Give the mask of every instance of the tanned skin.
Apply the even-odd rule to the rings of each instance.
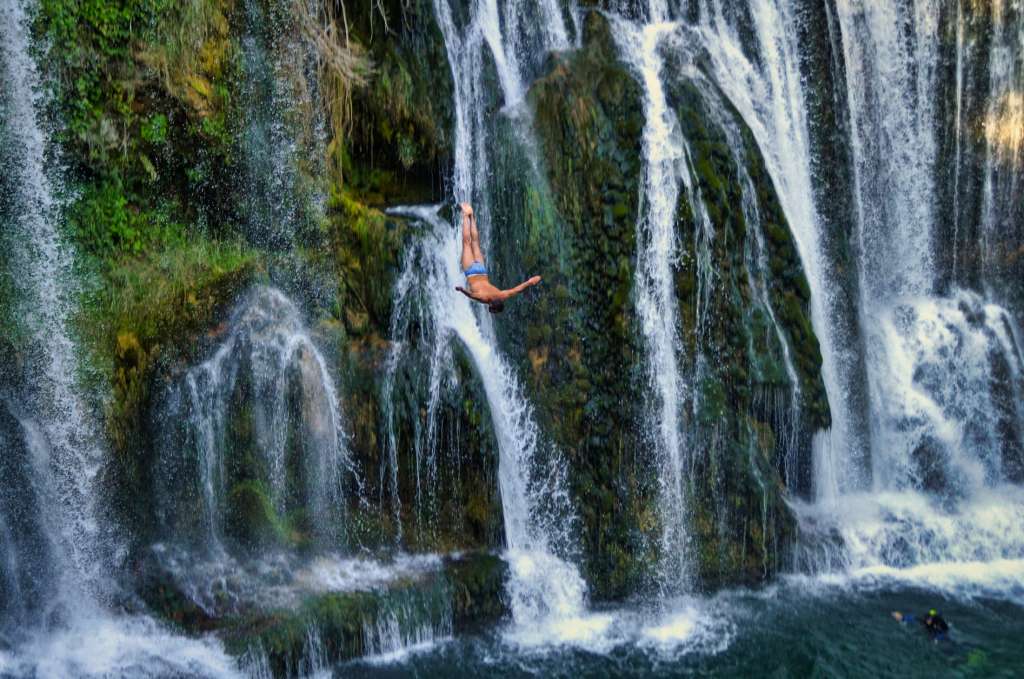
[[[475,301],[487,306],[490,313],[500,313],[503,309],[504,302],[527,289],[541,282],[541,276],[534,276],[513,288],[502,290],[491,284],[487,275],[474,275],[467,277],[468,290],[458,285],[455,289]],[[463,271],[468,270],[475,261],[484,264],[485,260],[480,246],[478,229],[472,207],[467,203],[460,203],[463,218],[462,229],[462,245],[461,266]]]

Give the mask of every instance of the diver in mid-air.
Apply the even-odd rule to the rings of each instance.
[[[487,306],[490,313],[499,313],[503,311],[505,301],[542,281],[540,276],[534,276],[511,289],[502,290],[490,283],[479,240],[479,235],[472,207],[467,203],[461,203],[462,219],[462,246],[461,265],[466,278],[468,290],[457,285],[456,290],[464,294],[471,299]]]
[[[898,611],[892,612],[893,618],[902,623],[908,623],[919,622],[924,628],[930,639],[935,642],[948,640],[949,627],[946,621],[939,615],[937,610],[933,608],[925,615],[920,617],[916,617],[910,614],[904,614]]]

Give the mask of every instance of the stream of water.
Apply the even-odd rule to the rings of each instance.
[[[1024,604],[1024,367],[1010,266],[1024,230],[1024,6],[1020,0],[842,0],[815,8],[795,0],[651,0],[605,4],[616,51],[643,94],[642,166],[633,289],[649,405],[644,426],[658,481],[658,597],[596,606],[579,566],[578,515],[561,452],[547,437],[518,367],[505,355],[491,316],[452,289],[462,283],[460,229],[435,205],[392,208],[411,225],[392,305],[392,342],[382,365],[381,510],[392,515],[396,553],[379,559],[348,543],[349,507],[370,503],[346,494],[361,483],[348,449],[337,378],[300,305],[275,286],[257,285],[241,297],[199,361],[162,386],[153,471],[161,487],[153,501],[166,541],[149,546],[151,555],[205,614],[294,605],[313,594],[374,591],[438,572],[440,555],[405,555],[399,457],[413,456],[415,526],[429,532],[436,511],[445,397],[477,393],[496,460],[510,620],[453,639],[453,604],[446,589],[396,602],[357,622],[368,657],[332,666],[321,630],[310,625],[296,674],[303,676],[1018,676],[1024,664],[1020,633]],[[185,637],[156,620],[112,577],[127,561],[120,530],[102,510],[100,405],[85,389],[73,321],[78,294],[75,253],[62,230],[62,176],[31,30],[36,5],[29,0],[0,0],[0,238],[12,276],[16,324],[2,337],[18,347],[17,371],[0,382],[0,671],[2,677],[270,677],[269,650],[253,644],[239,661],[214,636]],[[787,498],[799,525],[791,571],[761,590],[696,591],[689,468],[703,441],[686,409],[717,350],[705,332],[718,278],[711,265],[716,237],[670,91],[684,82],[699,91],[737,169],[744,220],[753,233],[745,253],[749,286],[773,325],[790,386],[775,404],[783,437],[796,437],[802,395],[789,343],[772,311],[756,190],[745,165],[742,119],[761,154],[806,272],[833,426],[815,434],[812,487]],[[550,54],[579,43],[582,9],[552,0],[432,0],[453,80],[454,148],[450,193],[476,205],[485,249],[503,235],[494,214],[497,125],[507,126],[541,182],[528,90]],[[296,128],[287,84],[309,69],[310,51],[298,40],[279,41],[262,3],[250,0],[240,8],[243,189],[252,205],[244,225],[251,242],[273,251],[289,251],[306,210],[296,158],[308,152]],[[242,479],[281,542],[303,543],[301,556],[277,548],[258,555],[231,527],[233,454],[252,457],[259,477]],[[849,153],[849,187],[834,186],[821,173],[820,123],[811,112],[824,96],[836,106],[836,137]],[[399,448],[396,374],[412,360],[425,384],[409,451]],[[892,609],[920,612],[938,606],[953,625],[952,642],[938,644],[888,617]],[[683,320],[674,278],[681,264],[681,228],[692,230],[697,277],[692,319]],[[814,11],[824,17],[834,70],[825,86],[808,76],[823,56],[801,40]],[[841,220],[827,207],[843,191],[852,209]],[[685,320],[696,330],[691,352],[680,335]],[[681,227],[677,209],[686,200],[692,219]]]

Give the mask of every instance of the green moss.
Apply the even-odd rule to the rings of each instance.
[[[547,182],[554,218],[536,219],[531,211],[521,215],[516,206],[499,205],[494,209],[505,217],[502,234],[516,248],[495,253],[499,263],[522,261],[544,273],[546,291],[529,302],[528,312],[511,324],[529,330],[503,335],[504,347],[521,345],[531,393],[546,432],[550,432],[571,463],[570,482],[582,520],[581,540],[587,577],[601,596],[624,596],[646,578],[644,535],[636,527],[636,516],[644,514],[651,499],[643,477],[633,474],[631,451],[637,446],[634,380],[639,369],[632,301],[642,128],[642,93],[628,69],[617,61],[615,44],[605,18],[592,12],[585,17],[585,44],[580,52],[552,56],[548,73],[532,85],[530,96],[546,177],[532,177],[529,164],[501,168],[501,177],[528,177],[531,183]],[[523,222],[544,236],[530,238],[525,252],[515,230]],[[502,196],[509,189],[505,184],[493,195]]]
[[[265,550],[269,548],[290,546],[299,541],[298,535],[293,532],[283,518],[279,516],[266,488],[259,481],[247,480],[237,484],[229,490],[225,517],[227,534],[235,540],[254,551]]]
[[[398,260],[404,226],[402,222],[389,219],[384,214],[357,201],[347,191],[334,191],[328,211],[329,244],[332,265],[336,272],[339,285],[336,314],[351,335],[359,337],[373,331],[382,334],[387,332],[391,311],[392,283],[397,275]]]
[[[36,28],[46,36],[50,57],[60,90],[59,102],[67,133],[67,141],[85,157],[102,163],[102,167],[137,173],[141,169],[146,145],[163,143],[168,135],[160,133],[159,117],[140,115],[140,103],[152,90],[164,93],[187,105],[190,95],[207,98],[201,112],[208,115],[213,111],[216,91],[204,77],[220,75],[227,43],[227,23],[223,15],[230,3],[207,0],[180,4],[169,0],[42,0]],[[188,88],[187,83],[206,83]]]
[[[72,234],[82,250],[103,260],[111,261],[123,255],[138,255],[148,250],[180,246],[185,242],[184,226],[174,221],[173,215],[179,211],[178,206],[169,203],[149,211],[142,211],[130,204],[122,183],[115,177],[98,184],[88,185],[69,211],[68,220]]]
[[[332,146],[341,159],[346,185],[361,202],[375,206],[432,202],[440,198],[441,188],[438,180],[450,158],[453,141],[454,118],[451,76],[442,35],[436,22],[432,5],[422,0],[389,1],[348,7],[348,36],[366,49],[375,69],[369,86],[355,90],[352,97],[353,121],[348,138],[333,141]],[[389,31],[384,30],[384,16],[389,23]]]

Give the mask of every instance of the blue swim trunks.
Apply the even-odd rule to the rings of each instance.
[[[487,275],[487,270],[483,263],[478,261],[474,261],[469,268],[465,270],[464,274],[467,278],[467,280],[470,276],[483,275]]]

